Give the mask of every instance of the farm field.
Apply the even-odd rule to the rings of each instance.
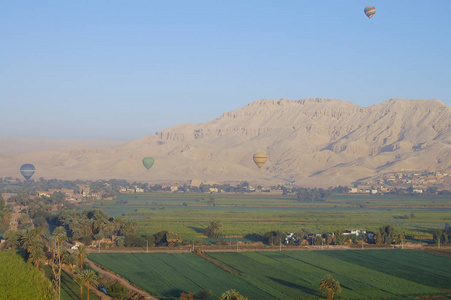
[[[212,299],[217,299],[225,290],[234,289],[251,299],[316,299],[325,297],[317,290],[322,277],[329,273],[341,283],[342,293],[336,298],[355,299],[401,299],[430,296],[448,297],[451,293],[451,272],[451,258],[415,250],[364,250],[324,251],[243,252],[212,252],[205,254],[219,263],[214,264],[192,253],[177,254],[173,253],[110,253],[90,254],[89,259],[108,268],[161,299],[179,299],[181,292],[196,292],[207,289],[212,290]],[[225,266],[234,272],[228,272],[216,265]]]
[[[86,208],[101,208],[112,216],[122,215],[137,220],[139,234],[146,235],[165,230],[177,233],[187,240],[200,240],[199,236],[207,225],[214,220],[220,221],[223,226],[220,230],[228,237],[241,237],[253,233],[262,234],[274,230],[289,232],[297,232],[305,228],[311,232],[332,232],[338,229],[343,230],[357,228],[373,231],[384,225],[392,224],[407,235],[430,239],[435,229],[443,229],[445,224],[451,222],[451,198],[447,197],[355,195],[334,195],[324,202],[299,202],[294,195],[234,194],[169,193],[160,192],[140,194],[121,194],[116,201],[96,201]],[[216,206],[208,205],[211,196]]]
[[[76,300],[80,299],[80,287],[67,272],[63,270],[62,272],[61,289],[61,300]],[[49,266],[46,266],[44,269],[47,277],[51,280],[52,276],[51,270]],[[92,293],[92,289],[97,289],[91,286],[90,295],[90,299],[95,300],[100,299],[96,295]],[[85,285],[83,288],[84,298],[87,294],[87,289]]]

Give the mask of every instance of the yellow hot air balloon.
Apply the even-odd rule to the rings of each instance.
[[[262,152],[258,152],[253,155],[253,159],[254,163],[258,166],[259,169],[264,165],[267,160],[267,156],[266,153]]]

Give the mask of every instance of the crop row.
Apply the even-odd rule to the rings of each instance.
[[[196,292],[207,289],[213,290],[213,297],[217,298],[226,290],[235,289],[251,299],[301,299],[321,298],[322,294],[318,290],[318,286],[324,274],[330,274],[342,284],[341,298],[351,299],[420,297],[424,295],[440,295],[444,294],[437,288],[449,288],[451,263],[451,258],[436,255],[414,250],[365,250],[325,251],[234,252],[210,253],[204,254],[221,263],[216,265],[191,253],[176,254],[168,253],[144,253],[126,254],[98,253],[90,254],[89,258],[98,263],[103,265],[160,298],[178,298],[182,292]],[[237,271],[234,275],[222,269],[223,264]]]

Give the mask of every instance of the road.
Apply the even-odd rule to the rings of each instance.
[[[115,279],[116,280],[123,286],[129,290],[140,295],[146,299],[153,300],[157,300],[159,299],[155,297],[150,294],[146,291],[133,285],[127,280],[107,269],[102,267],[100,267],[93,262],[86,258],[85,262],[96,271],[102,274],[105,274]],[[105,298],[101,298],[104,299],[113,299],[109,297]]]

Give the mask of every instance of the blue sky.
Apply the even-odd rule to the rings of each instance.
[[[130,140],[146,136],[179,123],[197,123],[215,119],[225,112],[237,109],[255,100],[264,99],[324,97],[349,101],[361,106],[370,106],[392,98],[425,99],[437,98],[451,106],[451,22],[449,16],[451,0],[412,0],[357,0],[237,1],[233,0],[175,1],[12,1],[0,0],[0,136],[16,136],[42,138],[92,138]],[[370,20],[363,14],[366,5],[376,6],[376,15]]]

